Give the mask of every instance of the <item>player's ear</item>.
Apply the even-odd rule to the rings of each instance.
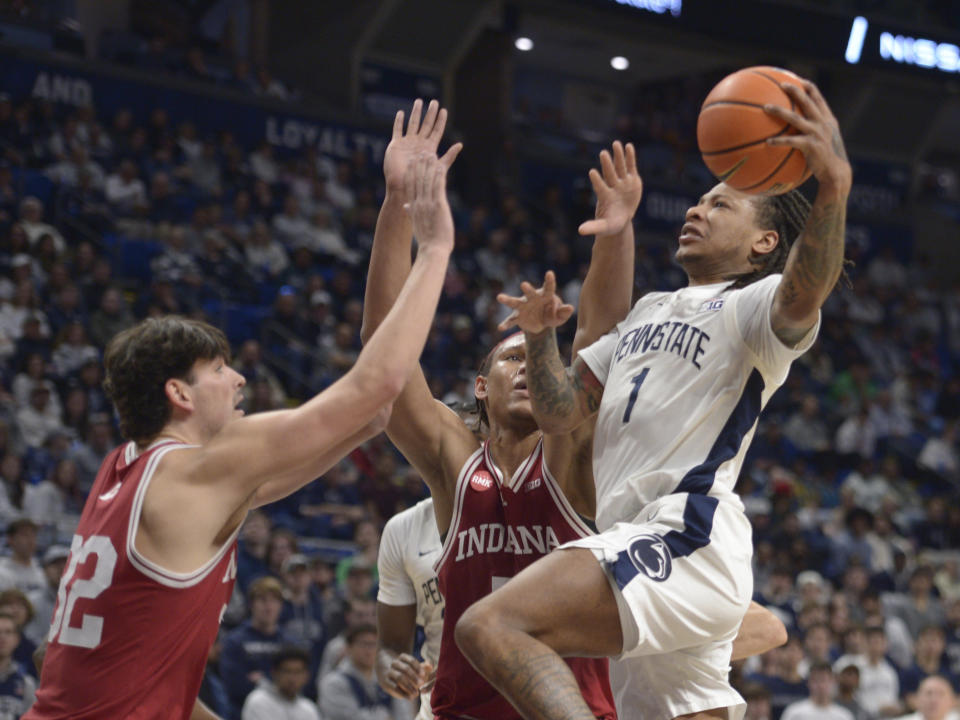
[[[485,400],[488,394],[487,387],[487,377],[478,374],[475,379],[475,386],[474,395],[479,400]]]
[[[175,408],[190,411],[194,409],[193,399],[191,394],[189,385],[184,380],[177,378],[172,378],[167,380],[164,386],[165,393],[168,400]]]
[[[777,231],[773,230],[764,230],[754,241],[751,248],[752,252],[758,255],[764,255],[773,251],[777,246],[779,242],[779,235]]]

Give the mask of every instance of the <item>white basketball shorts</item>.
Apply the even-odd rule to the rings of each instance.
[[[723,707],[730,707],[729,720],[741,720],[745,709],[743,698],[730,686],[728,678],[732,644],[751,600],[753,588],[751,528],[737,501],[719,501],[713,497],[686,493],[666,496],[650,504],[632,523],[618,523],[603,533],[560,546],[590,549],[604,568],[618,603],[624,640],[622,653],[611,665],[611,678],[620,720],[668,720],[679,715]]]

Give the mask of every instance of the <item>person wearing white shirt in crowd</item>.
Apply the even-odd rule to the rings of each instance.
[[[919,466],[936,473],[942,477],[955,479],[960,469],[960,458],[957,451],[957,425],[954,421],[945,424],[941,432],[936,436],[930,437],[924,445],[918,457],[917,462]]]
[[[838,671],[850,664],[855,664],[860,672],[860,683],[856,698],[862,707],[873,716],[881,716],[889,717],[899,710],[899,680],[897,672],[885,658],[887,647],[887,639],[883,627],[871,626],[866,629],[866,650],[865,654],[845,655],[835,662],[834,669]]]
[[[809,698],[788,705],[781,716],[781,720],[854,720],[852,713],[848,710],[833,702],[835,683],[832,669],[828,662],[818,662],[811,666],[808,678]]]
[[[301,695],[302,691],[309,679],[309,655],[305,650],[295,647],[286,647],[280,649],[272,661],[271,682],[267,681],[263,682],[248,695],[243,706],[241,716],[243,720],[320,720],[320,715],[315,704]]]
[[[312,227],[308,220],[301,214],[299,203],[295,195],[289,193],[284,201],[282,212],[275,214],[272,223],[272,228],[277,238],[287,247],[292,247],[301,242],[307,241],[312,231]]]
[[[37,549],[37,525],[28,518],[20,518],[7,525],[7,543],[12,555],[0,559],[0,590],[15,588],[26,594],[44,587],[47,583],[44,573],[34,556]]]
[[[53,237],[58,254],[66,251],[66,244],[60,232],[53,226],[43,221],[43,204],[37,197],[29,196],[20,201],[20,226],[26,233],[31,249],[44,234],[49,234]]]
[[[16,421],[25,444],[30,447],[41,447],[50,434],[63,430],[63,426],[58,407],[51,404],[51,391],[45,384],[36,384],[31,392],[29,404],[16,412]]]
[[[862,458],[871,458],[874,454],[877,442],[877,430],[870,416],[869,406],[865,405],[860,408],[858,412],[846,418],[837,429],[835,436],[834,448],[837,453],[844,455],[858,455]]]
[[[118,170],[107,177],[105,187],[105,195],[108,202],[114,210],[125,216],[133,214],[137,210],[147,205],[145,183],[139,178],[136,165],[130,160],[125,160],[120,163]]]
[[[38,647],[46,638],[49,631],[54,609],[56,604],[59,582],[70,551],[68,547],[61,545],[53,545],[47,549],[43,556],[42,561],[43,572],[46,579],[46,584],[44,588],[31,591],[27,596],[34,608],[34,616],[26,626],[23,631],[24,636]]]
[[[895,720],[960,720],[960,714],[957,709],[957,700],[952,687],[946,679],[939,675],[931,675],[923,680],[920,685],[916,697],[917,711],[900,717]]]

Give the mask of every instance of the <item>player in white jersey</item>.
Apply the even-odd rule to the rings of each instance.
[[[378,559],[379,587],[377,601],[378,648],[377,673],[381,687],[395,697],[413,699],[420,695],[420,709],[417,720],[432,720],[429,681],[420,692],[422,675],[432,679],[439,656],[444,606],[434,565],[440,554],[442,546],[433,509],[433,500],[429,498],[394,516],[386,523],[381,538]],[[425,639],[422,649],[423,663],[412,655],[416,626],[423,627]]]
[[[740,718],[744,702],[727,682],[731,645],[752,594],[751,529],[733,489],[761,408],[787,375],[791,361],[809,347],[816,335],[820,308],[842,272],[845,213],[852,177],[836,120],[818,89],[806,80],[802,86],[784,85],[799,111],[765,108],[798,131],[769,141],[803,152],[820,188],[811,209],[797,192],[777,197],[749,196],[720,183],[688,210],[676,257],[688,275],[689,288],[644,296],[614,332],[582,351],[568,372],[557,351],[555,327],[562,323],[552,273],[538,291],[525,282],[523,298],[500,298],[515,311],[506,324],[517,323],[526,333],[528,385],[537,422],[544,432],[558,432],[596,417],[594,457],[599,535],[576,542],[544,558],[469,609],[457,624],[457,640],[466,657],[527,718],[587,719],[591,716],[560,656],[619,655],[628,678],[616,691],[622,720],[685,717]]]

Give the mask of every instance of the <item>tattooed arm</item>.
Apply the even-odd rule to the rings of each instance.
[[[790,251],[779,287],[775,296],[771,319],[774,332],[787,345],[795,346],[817,322],[819,310],[840,276],[843,264],[846,205],[852,182],[852,170],[846,154],[837,121],[819,90],[813,83],[804,80],[802,87],[789,83],[781,85],[795,102],[801,113],[769,105],[765,109],[768,113],[789,122],[799,132],[794,135],[784,135],[768,140],[770,145],[788,145],[803,152],[808,164],[819,183],[819,188],[804,230]]]
[[[564,367],[558,349],[555,328],[551,327],[538,334],[525,333],[526,345],[526,374],[533,412],[538,425],[544,433],[551,434],[570,432],[597,413],[604,388],[579,355],[570,368]]]
[[[536,289],[528,282],[521,283],[522,297],[514,297],[501,293],[497,299],[514,311],[498,328],[503,331],[516,324],[525,333],[526,349],[525,373],[534,416],[540,429],[547,434],[569,433],[597,412],[604,387],[579,356],[571,368],[564,367],[558,348],[555,328],[567,321],[573,313],[573,306],[564,303],[556,294],[556,282],[554,272],[547,271],[542,288]]]

